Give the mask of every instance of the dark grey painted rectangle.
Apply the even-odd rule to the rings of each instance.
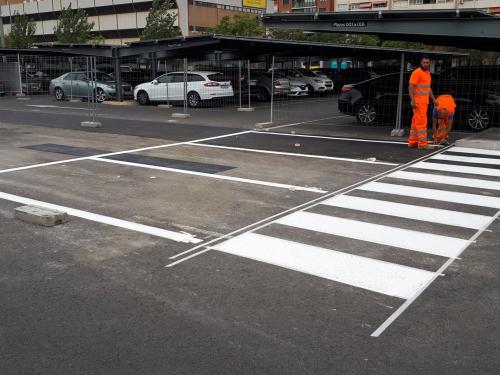
[[[56,153],[70,155],[80,157],[92,156],[109,153],[112,151],[108,151],[90,148],[78,147],[56,144],[40,144],[38,145],[23,146],[22,148],[34,150],[38,151]]]

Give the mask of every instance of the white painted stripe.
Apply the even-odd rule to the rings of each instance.
[[[500,208],[500,198],[480,195],[442,190],[431,189],[376,182],[371,182],[357,188],[360,190],[364,190],[368,191],[392,194],[426,199],[430,199],[461,204],[466,204],[484,207]]]
[[[88,212],[32,199],[6,193],[0,192],[0,199],[11,201],[26,205],[32,205],[44,208],[52,209],[65,212],[69,215],[96,222],[122,228],[147,234],[179,242],[190,243],[199,243],[203,240],[196,238],[190,234],[172,231],[131,222]]]
[[[482,149],[470,148],[460,147],[456,146],[449,149],[446,151],[454,152],[467,153],[478,154],[496,156],[500,156],[500,151],[496,150],[490,150]]]
[[[323,156],[319,155],[296,153],[275,151],[245,148],[225,146],[213,145],[197,143],[191,143],[188,145],[203,147],[222,149],[249,152],[269,154],[291,156],[301,157],[308,158],[315,158],[319,159],[332,160],[354,162],[360,163],[388,165],[395,166],[399,164],[384,162],[372,161],[360,159],[345,158],[339,157]]]
[[[255,132],[261,134],[265,134],[285,136],[305,138],[310,138],[323,139],[343,141],[350,141],[370,143],[379,143],[388,144],[407,145],[407,142],[396,141],[376,140],[371,139],[353,138],[334,137],[328,136],[323,136],[303,134],[274,132],[265,131]]]
[[[385,245],[397,247],[408,250],[416,251],[446,257],[453,257],[457,254],[467,241],[462,239],[457,238],[426,233],[405,229],[341,218],[308,212],[297,212],[275,221],[276,223],[319,232]]]
[[[410,297],[433,277],[435,273],[427,271],[373,259],[276,238],[253,233],[247,233],[212,247],[216,250],[278,266],[376,292],[405,299]]]
[[[454,256],[467,241],[462,239],[398,228],[382,225],[318,214],[307,212],[297,212],[275,221],[276,223],[319,232],[331,234],[337,236],[351,238],[357,240],[366,241],[384,245],[398,247],[404,249],[442,256],[448,258]]]
[[[466,174],[483,175],[496,177],[500,177],[500,169],[485,168],[464,166],[460,165],[453,165],[449,164],[435,163],[420,162],[410,166],[412,168],[424,169],[429,170],[444,171],[460,173]]]
[[[398,217],[435,223],[475,229],[480,229],[492,218],[488,216],[479,215],[448,210],[419,206],[391,202],[387,201],[344,195],[339,195],[324,201],[323,204],[338,207]]]
[[[306,187],[270,182],[223,175],[213,174],[194,171],[172,168],[158,166],[138,163],[114,160],[103,158],[93,157],[92,160],[116,164],[150,169],[191,175],[208,178],[244,183],[287,189],[289,190],[304,191],[323,194],[328,192],[318,188]]]
[[[453,161],[471,163],[477,163],[493,165],[500,165],[500,159],[495,159],[476,157],[471,157],[459,156],[443,154],[437,154],[430,159]]]
[[[500,190],[500,182],[485,180],[468,178],[456,177],[442,175],[419,173],[403,171],[397,171],[385,177],[397,178],[400,179],[418,181],[429,182],[433,183],[454,185],[459,186],[469,187],[481,189]]]
[[[25,105],[29,107],[46,108],[57,108],[64,109],[81,110],[88,110],[88,108],[80,107],[73,107],[50,105]]]

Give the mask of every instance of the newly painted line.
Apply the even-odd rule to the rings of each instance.
[[[344,195],[339,195],[324,201],[322,204],[360,211],[392,216],[435,223],[474,229],[480,229],[492,218],[487,216],[435,208],[411,205],[373,199]]]
[[[255,231],[267,226],[276,219],[283,216],[296,211],[314,207],[321,204],[326,199],[335,195],[349,192],[355,189],[361,185],[371,181],[376,181],[385,177],[394,172],[411,166],[412,164],[425,159],[437,153],[447,150],[450,146],[443,149],[437,150],[428,155],[423,156],[412,161],[365,179],[322,196],[283,211],[260,220],[251,224],[228,233],[203,243],[170,257],[169,259],[175,259],[197,250],[199,249],[239,234],[246,231]]]
[[[340,115],[336,116],[333,116],[322,118],[293,123],[286,124],[274,126],[268,128],[264,128],[264,130],[269,130],[282,128],[287,127],[295,126],[304,124],[309,123],[332,119],[343,118],[351,117],[353,116],[345,115]]]
[[[482,189],[496,190],[500,190],[500,182],[485,180],[469,178],[455,177],[443,175],[410,172],[404,171],[397,171],[387,176],[387,177],[415,181],[429,182],[432,183],[453,185],[467,187]]]
[[[152,165],[108,159],[96,157],[92,157],[91,160],[135,167],[145,168],[155,170],[185,174],[190,175],[221,180],[259,185],[297,191],[304,191],[322,194],[327,193],[327,191],[318,188],[297,186],[293,185],[270,182],[223,175],[213,174],[181,169],[171,168]]]
[[[443,171],[453,172],[465,174],[484,175],[489,176],[500,177],[500,169],[485,168],[477,167],[472,167],[460,165],[456,165],[437,163],[420,162],[412,166],[412,168],[424,169],[428,170]]]
[[[467,153],[476,154],[488,155],[495,156],[500,156],[500,151],[494,150],[478,149],[474,148],[470,148],[460,147],[456,146],[449,149],[448,150],[448,151],[453,152]]]
[[[328,140],[349,141],[369,143],[395,144],[400,145],[407,145],[407,142],[395,141],[375,140],[371,139],[349,138],[338,137],[324,136],[315,135],[301,134],[296,134],[276,132],[262,131],[264,132],[257,132],[255,133],[264,134],[275,135],[295,137],[306,138],[326,139]]]
[[[89,108],[77,107],[68,107],[64,106],[48,105],[36,105],[33,104],[29,105],[25,105],[29,107],[46,108],[56,108],[67,109],[78,110],[82,110],[87,111],[88,109]]]
[[[446,257],[454,257],[467,241],[462,239],[404,229],[388,226],[358,221],[302,211],[294,213],[276,221],[276,223],[303,229],[369,242],[396,247],[403,249],[441,256]]]
[[[226,146],[213,145],[207,144],[197,143],[193,143],[189,145],[204,147],[222,149],[238,151],[250,152],[268,154],[291,156],[310,158],[322,159],[329,160],[344,161],[360,163],[375,164],[388,165],[395,166],[399,164],[384,162],[372,161],[360,159],[345,158],[339,157],[323,156],[319,155],[296,153],[275,151],[245,148]]]
[[[155,227],[140,224],[102,215],[63,206],[53,204],[28,198],[1,192],[0,193],[0,199],[6,200],[26,205],[31,205],[66,212],[68,215],[77,217],[91,221],[109,225],[159,237],[179,242],[190,243],[199,243],[203,240],[198,239],[191,235],[183,232],[176,232]]]
[[[304,244],[253,233],[246,233],[212,247],[216,250],[270,264],[360,288],[404,299],[409,298],[433,277],[435,273],[405,266],[319,247]]]
[[[489,164],[494,165],[500,165],[500,159],[494,159],[478,157],[473,157],[459,156],[443,154],[439,154],[431,158],[431,159],[440,160],[453,161],[471,163]]]
[[[476,205],[474,206],[488,207],[500,209],[500,198],[480,195],[442,190],[431,189],[377,182],[371,182],[357,188],[363,190],[375,192],[399,195],[425,199],[429,199],[454,203],[461,204]]]
[[[410,298],[406,301],[383,323],[371,334],[371,337],[378,337],[400,316],[404,313],[404,312],[431,284],[446,271],[446,270],[467,248],[471,243],[475,242],[478,237],[485,231],[486,231],[489,225],[499,217],[500,211],[498,211],[495,216],[492,217],[489,223],[488,223],[472,237],[459,253],[456,258],[450,258],[437,270],[432,278]]]

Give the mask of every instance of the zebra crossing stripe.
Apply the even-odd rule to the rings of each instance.
[[[369,191],[381,193],[385,193],[419,198],[426,199],[430,199],[460,204],[465,204],[500,209],[500,198],[473,194],[456,192],[424,188],[376,182],[371,182],[356,188],[359,190]]]
[[[438,160],[453,161],[471,163],[489,164],[494,165],[500,165],[500,159],[494,159],[478,157],[459,156],[443,154],[438,154],[434,156],[430,159]]]
[[[459,146],[448,149],[447,151],[454,152],[467,153],[476,154],[487,155],[496,156],[500,156],[500,151],[495,150],[477,149],[474,148],[458,147]]]
[[[382,225],[325,215],[307,212],[297,212],[277,220],[276,223],[323,233],[400,248],[425,253],[446,257],[454,257],[468,244],[467,240],[451,237],[421,232],[405,229]]]
[[[485,168],[479,167],[472,167],[460,165],[456,165],[436,163],[419,162],[410,166],[412,168],[443,171],[454,172],[465,174],[485,175],[487,176],[500,177],[500,169]]]
[[[487,216],[460,212],[449,210],[405,204],[346,195],[339,195],[325,201],[323,204],[338,207],[379,214],[429,222],[455,226],[474,229],[480,229],[492,219]]]
[[[399,298],[408,299],[434,276],[433,272],[423,270],[387,262],[291,241],[253,233],[246,233],[212,247],[213,249],[227,253],[267,263],[330,280]]]
[[[417,181],[427,182],[452,185],[475,188],[482,189],[496,190],[500,190],[500,182],[485,180],[468,178],[456,177],[441,175],[421,173],[402,171],[397,171],[385,177]]]

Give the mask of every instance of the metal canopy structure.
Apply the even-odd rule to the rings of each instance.
[[[384,11],[358,11],[327,13],[294,13],[265,15],[262,19],[266,27],[305,30],[315,32],[328,32],[354,34],[369,34],[376,35],[383,40],[392,40],[421,42],[431,45],[449,46],[468,49],[478,49],[490,51],[500,51],[500,17],[478,9],[460,9],[462,10]]]

